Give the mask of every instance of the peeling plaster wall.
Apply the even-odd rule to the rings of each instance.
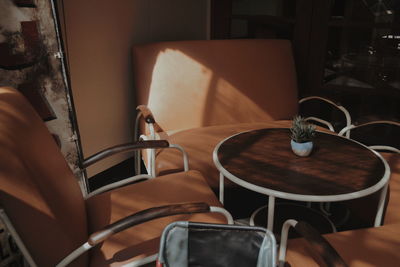
[[[74,116],[70,103],[62,71],[60,59],[55,57],[55,53],[59,51],[51,5],[51,1],[31,1],[34,7],[18,6],[12,0],[0,0],[0,86],[9,86],[19,89],[28,99],[46,123],[50,131],[60,143],[60,148],[73,171],[80,175],[78,167],[79,161],[78,155],[79,151],[74,128],[70,119]],[[24,22],[28,27],[24,28]]]

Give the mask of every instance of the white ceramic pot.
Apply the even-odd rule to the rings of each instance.
[[[309,156],[313,148],[313,142],[311,141],[303,143],[298,143],[293,140],[291,140],[291,147],[293,152],[297,155],[301,157],[304,157]]]

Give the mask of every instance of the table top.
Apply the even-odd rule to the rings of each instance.
[[[338,201],[361,197],[375,192],[383,187],[388,181],[391,172],[386,162],[379,154],[363,145],[352,140],[337,135],[318,132],[314,142],[314,149],[309,157],[299,157],[292,152],[290,142],[290,130],[282,128],[273,128],[271,129],[263,129],[240,133],[221,141],[214,151],[214,163],[221,173],[230,180],[253,191],[282,198],[304,201]]]

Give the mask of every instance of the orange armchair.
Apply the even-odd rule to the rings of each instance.
[[[228,220],[232,222],[229,214],[225,212],[199,172],[189,171],[168,175],[161,179],[150,179],[143,182],[117,187],[121,184],[84,196],[75,177],[43,122],[23,96],[16,90],[9,88],[0,88],[0,219],[14,238],[30,266],[64,266],[70,262],[70,266],[117,266],[136,260],[145,263],[156,258],[152,254],[157,253],[159,236],[166,225],[175,220],[189,220],[209,222],[224,223]],[[116,150],[129,150],[146,148],[169,147],[168,141],[150,141],[122,145]],[[113,153],[100,153],[83,162],[85,167]],[[223,213],[226,217],[209,211]],[[90,253],[85,252],[90,249]]]

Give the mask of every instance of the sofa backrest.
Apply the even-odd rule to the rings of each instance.
[[[0,87],[0,208],[4,209],[31,255],[38,266],[53,266],[75,249],[85,242],[88,238],[85,203],[78,182],[69,168],[54,139],[49,132],[47,128],[26,99],[15,89]],[[86,265],[86,256],[83,256],[71,266],[79,266]]]
[[[137,99],[137,104],[145,104],[151,109],[159,125],[166,131],[186,129],[205,126],[247,122],[259,122],[284,119],[291,119],[298,111],[297,85],[294,62],[290,42],[286,40],[261,39],[243,40],[212,40],[163,42],[133,46],[133,61]]]

